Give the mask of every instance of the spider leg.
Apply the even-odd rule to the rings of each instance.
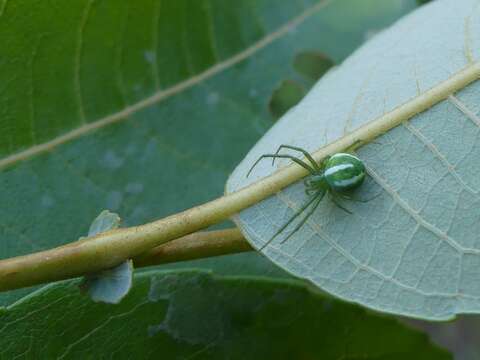
[[[281,144],[283,145],[280,145],[275,153],[275,154],[279,154],[280,150],[284,148],[293,150],[301,152],[305,157],[311,164],[313,168],[317,171],[321,170],[318,164],[313,158],[309,152],[302,148],[289,145]],[[272,160],[272,166],[274,165],[275,159],[274,157]]]
[[[259,250],[261,251],[267,246],[284,230],[304,211],[316,200],[321,193],[320,191],[318,194],[314,196],[305,203],[288,221],[283,225],[281,227],[266,243],[261,246]]]
[[[366,203],[376,198],[382,194],[380,193],[379,193],[367,199],[361,199],[357,198],[352,195],[348,195],[343,193],[335,193],[339,196],[347,200],[355,202]]]
[[[336,206],[344,211],[349,214],[353,214],[352,212],[339,203],[337,199],[336,200],[336,196],[338,196],[338,193],[335,193],[331,192],[330,195],[331,195],[330,197],[332,201]]]
[[[327,166],[326,165],[327,161],[332,157],[328,155],[328,156],[325,157],[320,164],[320,168],[323,169]]]
[[[303,182],[305,189],[305,194],[308,196],[310,196],[317,193],[319,190],[319,188],[317,187],[312,186],[312,184],[311,179],[308,178],[303,181]]]
[[[247,174],[246,177],[248,177],[254,168],[262,159],[267,158],[285,158],[290,159],[307,170],[312,174],[314,174],[315,170],[309,165],[300,159],[294,156],[290,155],[267,154],[266,154],[260,156],[250,169]]]
[[[292,236],[304,225],[311,215],[312,215],[319,205],[325,194],[325,191],[321,192],[319,192],[315,197],[317,200],[312,207],[304,217],[295,227],[288,235],[279,243],[282,244],[285,242]]]

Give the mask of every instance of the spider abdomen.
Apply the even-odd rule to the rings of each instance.
[[[356,157],[347,153],[337,153],[328,159],[325,165],[324,177],[329,186],[335,191],[340,192],[354,189],[360,186],[363,182],[365,178],[365,167],[362,161]]]

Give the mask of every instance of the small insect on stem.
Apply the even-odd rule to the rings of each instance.
[[[302,214],[306,213],[294,228],[280,243],[284,243],[304,225],[308,219],[315,211],[326,194],[328,193],[336,206],[348,213],[351,214],[351,211],[342,206],[338,200],[343,199],[353,201],[366,202],[372,200],[360,200],[352,197],[351,192],[360,186],[364,181],[366,174],[365,167],[362,161],[355,156],[348,153],[339,153],[327,158],[319,164],[313,158],[307,151],[299,147],[287,145],[280,145],[275,153],[261,155],[247,173],[247,178],[261,160],[267,158],[272,158],[272,166],[276,158],[282,158],[289,159],[306,169],[309,173],[308,179],[304,179],[305,191],[309,198],[303,206],[284,224],[277,231],[259,250],[263,250],[270,243]],[[302,153],[305,159],[290,155],[279,154],[282,149],[289,149]]]

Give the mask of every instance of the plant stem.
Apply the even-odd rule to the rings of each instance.
[[[306,170],[297,166],[288,166],[274,174],[244,188],[204,204],[154,222],[128,228],[123,228],[110,231],[49,250],[23,256],[7,259],[0,261],[0,290],[8,290],[75,277],[113,267],[126,260],[137,256],[159,245],[205,228],[225,220],[242,210],[274,194],[283,188],[306,175]]]
[[[214,231],[199,232],[188,235],[159,246],[133,259],[136,267],[142,267],[162,264],[196,259],[243,252],[254,250],[245,239],[241,233],[236,227],[231,229]]]

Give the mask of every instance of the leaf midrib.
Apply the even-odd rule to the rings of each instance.
[[[372,120],[336,141],[316,151],[312,155],[318,162],[331,152],[330,146],[334,146],[339,151],[347,148],[357,143],[365,144],[395,127],[410,119],[421,112],[425,111],[459,91],[475,81],[480,80],[480,62],[474,62],[465,67],[452,75],[447,79],[419,95],[393,109],[393,110],[377,118]]]
[[[31,158],[44,152],[50,151],[56,147],[74,140],[94,131],[108,126],[129,118],[133,114],[154,105],[171,97],[208,79],[241,62],[284,36],[294,28],[298,26],[332,2],[332,0],[324,0],[312,6],[277,29],[277,30],[270,33],[246,49],[223,61],[218,63],[199,74],[166,89],[160,90],[154,93],[150,96],[119,111],[97,120],[85,124],[44,143],[38,144],[26,149],[8,156],[0,160],[0,170]]]

